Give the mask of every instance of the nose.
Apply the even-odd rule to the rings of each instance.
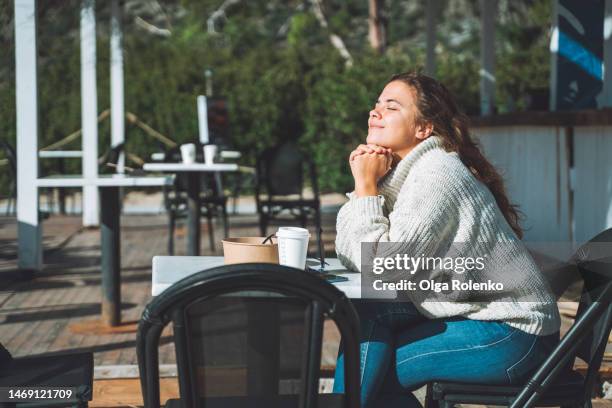
[[[374,108],[369,113],[369,117],[371,118],[373,117],[379,119],[381,118],[381,114]]]

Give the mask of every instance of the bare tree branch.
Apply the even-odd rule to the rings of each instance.
[[[154,35],[165,37],[171,36],[171,31],[167,29],[161,28],[149,23],[137,15],[134,20],[136,25],[150,33]]]
[[[293,17],[293,13],[292,13],[283,24],[279,29],[277,32],[277,37],[284,37],[287,33],[289,29],[291,21]],[[294,13],[299,12],[304,10],[304,3],[299,3],[296,7]]]
[[[213,34],[217,33],[215,29],[215,22],[220,19],[226,19],[226,15],[225,13],[226,9],[235,4],[239,3],[242,0],[224,0],[220,7],[211,14],[207,20],[207,29],[209,34]]]
[[[330,31],[328,25],[327,20],[323,12],[322,4],[322,0],[310,0],[312,6],[313,12],[320,24],[324,29],[329,31],[329,36],[331,44],[337,49],[341,56],[345,59],[345,63],[347,67],[351,67],[353,64],[353,59],[351,55],[346,47],[344,42],[341,37]]]

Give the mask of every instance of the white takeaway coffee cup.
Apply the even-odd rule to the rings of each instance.
[[[182,160],[184,164],[191,164],[195,163],[196,151],[195,144],[191,143],[187,143],[189,144],[184,144],[180,146]]]
[[[282,265],[288,266],[304,270],[306,265],[307,252],[310,235],[307,229],[296,227],[280,227],[276,234],[278,246],[279,258],[279,263]]]
[[[217,146],[213,144],[211,144],[203,146],[203,150],[205,162],[207,164],[213,164],[217,153]]]

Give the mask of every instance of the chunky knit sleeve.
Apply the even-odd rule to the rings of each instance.
[[[422,177],[407,179],[408,185],[398,186],[400,191],[391,211],[387,216],[384,209],[384,196],[353,197],[341,208],[337,220],[336,250],[338,257],[346,267],[355,270],[361,270],[361,243],[371,243],[377,256],[385,256],[378,244],[391,242],[396,243],[393,248],[393,253],[405,253],[419,255],[434,255],[442,247],[447,248],[452,242],[452,237],[458,223],[458,213],[456,201],[453,196],[453,190],[442,173],[434,172]]]

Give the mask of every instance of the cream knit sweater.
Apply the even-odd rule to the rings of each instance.
[[[461,161],[456,153],[444,151],[439,136],[432,136],[419,144],[378,183],[379,196],[357,197],[352,193],[348,194],[350,200],[341,208],[337,220],[336,252],[341,262],[349,269],[361,271],[361,243],[372,243],[382,251],[380,243],[396,243],[394,251],[419,256],[484,256],[488,261],[486,268],[473,277],[480,282],[493,281],[505,281],[504,293],[471,291],[449,301],[432,300],[421,291],[410,291],[405,294],[426,317],[433,318],[460,316],[476,320],[499,320],[530,334],[543,335],[551,334],[559,330],[560,319],[555,300],[546,281],[521,241],[517,237],[505,219],[488,188],[478,180]],[[447,252],[452,244],[459,244],[451,255]],[[376,256],[394,256],[377,252]]]

